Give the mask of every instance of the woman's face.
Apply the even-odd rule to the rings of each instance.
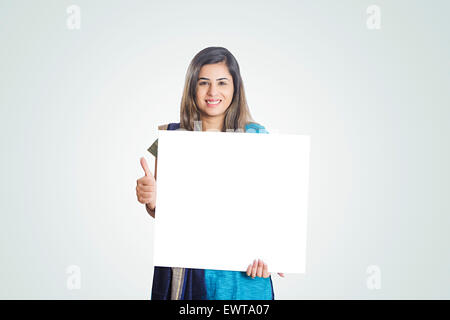
[[[201,67],[197,83],[196,96],[196,103],[202,114],[210,117],[224,116],[225,112],[230,105],[233,97],[234,90],[233,79],[224,61],[220,63],[205,65]]]

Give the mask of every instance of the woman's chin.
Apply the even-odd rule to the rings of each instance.
[[[203,111],[203,112],[206,116],[211,117],[223,116],[225,111],[223,110],[207,110],[209,109]]]

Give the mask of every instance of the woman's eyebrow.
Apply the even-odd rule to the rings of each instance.
[[[209,80],[207,81],[211,80],[209,78],[201,77],[197,80]],[[227,78],[220,78],[216,79],[216,81],[221,80],[230,80]]]

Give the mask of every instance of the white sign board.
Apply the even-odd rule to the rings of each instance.
[[[161,266],[239,271],[245,271],[254,259],[261,259],[268,264],[269,272],[305,273],[309,169],[310,137],[305,135],[265,134],[229,132],[168,131],[160,129],[158,144],[157,193],[154,233],[154,266]]]

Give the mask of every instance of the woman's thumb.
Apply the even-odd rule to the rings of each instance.
[[[146,176],[151,176],[151,173],[149,169],[146,161],[144,157],[141,157],[140,159],[140,163],[144,171]]]

